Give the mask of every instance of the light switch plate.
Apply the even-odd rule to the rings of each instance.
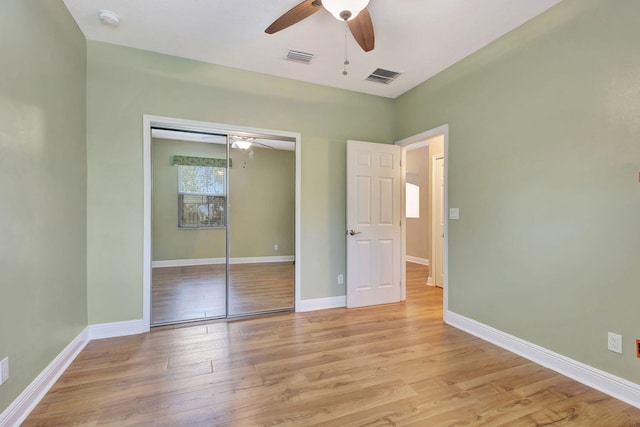
[[[459,218],[459,208],[450,208],[449,211],[449,219],[454,220],[460,219]]]

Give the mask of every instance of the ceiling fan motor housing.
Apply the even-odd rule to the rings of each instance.
[[[345,21],[353,19],[364,9],[368,6],[369,0],[322,0],[322,4],[326,10],[327,10],[337,19]]]

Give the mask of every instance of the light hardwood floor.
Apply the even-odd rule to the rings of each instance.
[[[160,324],[208,318],[222,317],[226,316],[226,264],[193,266],[154,268],[152,272],[152,324]],[[294,266],[292,262],[271,263],[236,264],[230,265],[229,304],[229,316],[270,311],[294,309]]]
[[[335,309],[304,313],[291,313],[254,319],[158,330],[142,335],[94,341],[87,346],[28,418],[24,426],[74,425],[149,426],[369,426],[640,426],[639,410],[442,323],[442,290],[424,285],[427,269],[408,263],[408,300],[402,303],[358,309]]]

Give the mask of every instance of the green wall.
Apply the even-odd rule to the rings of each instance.
[[[253,147],[248,150],[231,150],[232,166],[229,170],[229,185],[230,205],[228,217],[232,257],[294,256],[295,206],[295,151],[288,151]],[[226,159],[226,146],[217,144],[159,139],[153,139],[152,150],[153,184],[152,225],[152,256],[154,261],[163,260],[218,258],[226,256],[226,234],[224,229],[178,229],[177,184],[177,167],[171,164],[173,155],[183,155]],[[278,244],[278,250],[274,250],[274,244]]]
[[[449,222],[449,284],[450,310],[590,365],[639,383],[640,372],[634,349],[640,318],[637,304],[640,299],[640,185],[637,178],[640,170],[640,24],[640,2],[633,0],[600,1],[567,0],[397,99],[399,139],[447,123],[449,127],[449,206],[460,208],[460,220]],[[624,335],[624,355],[607,351],[607,330]]]
[[[230,258],[253,257],[270,257],[291,256],[295,254],[295,152],[255,147],[248,150],[231,150],[232,167],[229,173],[230,182],[229,187],[230,200],[229,219]],[[278,250],[274,250],[274,244],[278,244]]]
[[[2,64],[0,83],[0,212],[0,358],[9,357],[10,377],[0,388],[0,414],[35,378],[87,325],[86,264],[86,216],[85,87],[86,75],[85,40],[61,2],[12,0],[3,0],[0,16],[0,56]]]
[[[309,299],[344,295],[344,285],[336,285],[337,274],[345,272],[345,146],[347,138],[389,143],[394,141],[393,100],[203,63],[195,61],[90,41],[87,45],[87,140],[88,186],[87,251],[89,322],[93,324],[142,318],[143,175],[142,124],[143,114],[147,114],[301,133],[302,162],[301,241],[302,299]]]

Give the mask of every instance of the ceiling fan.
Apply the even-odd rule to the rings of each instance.
[[[273,22],[265,31],[268,34],[273,34],[301,21],[315,13],[323,8],[330,12],[337,19],[346,22],[353,36],[362,49],[366,52],[373,50],[375,42],[372,20],[367,8],[369,0],[305,0],[285,13]]]

